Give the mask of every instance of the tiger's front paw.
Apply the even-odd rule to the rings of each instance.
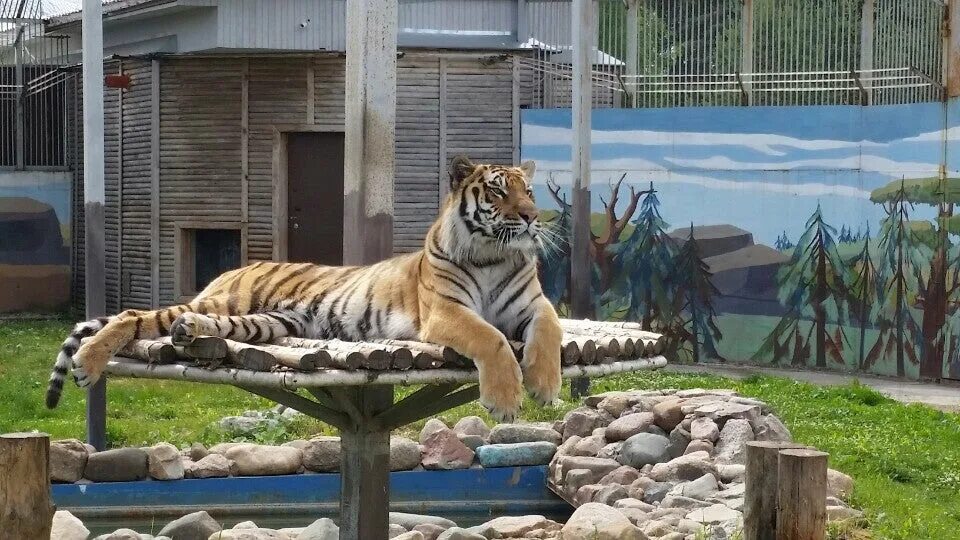
[[[73,366],[71,370],[75,381],[78,386],[82,388],[86,388],[92,386],[99,380],[106,365],[109,361],[112,352],[92,342],[82,345],[72,357]]]
[[[521,407],[523,398],[522,373],[512,353],[508,355],[497,356],[497,360],[478,363],[480,394],[479,401],[496,421],[502,423],[511,423],[515,421]]]
[[[552,340],[535,340],[524,347],[523,369],[524,385],[533,399],[540,405],[549,405],[555,403],[558,399],[562,383],[561,374],[560,347],[559,343],[554,344]]]
[[[172,324],[170,330],[170,335],[174,344],[181,345],[189,344],[196,338],[202,335],[207,335],[210,333],[205,331],[204,316],[200,314],[187,312],[180,315]]]

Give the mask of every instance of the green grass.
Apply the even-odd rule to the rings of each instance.
[[[943,413],[924,406],[899,404],[861,385],[828,388],[771,377],[756,377],[738,381],[714,376],[660,373],[625,374],[595,381],[592,392],[629,389],[717,387],[732,388],[768,402],[789,426],[797,440],[829,452],[831,466],[855,477],[856,485],[852,503],[866,511],[872,538],[904,540],[939,540],[960,539],[960,415]],[[109,409],[108,433],[112,445],[142,445],[164,440],[180,445],[196,441],[214,443],[229,437],[209,425],[220,417],[252,409],[267,409],[271,403],[229,387],[153,381],[114,380],[108,385]],[[0,404],[0,432],[38,430],[50,433],[54,438],[83,437],[83,393],[68,384],[61,407],[48,412],[42,404],[46,381],[57,347],[70,325],[61,321],[39,322],[0,322]],[[307,436],[332,430],[311,420],[301,420],[275,432],[258,434],[255,439],[268,442]],[[578,405],[567,399],[555,408],[541,408],[527,401],[522,416],[524,420],[552,421]],[[441,417],[451,424],[464,415],[475,414],[487,418],[483,409],[474,403],[444,413]],[[422,422],[401,430],[414,437]]]

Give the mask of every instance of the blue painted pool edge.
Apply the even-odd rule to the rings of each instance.
[[[67,510],[82,518],[117,518],[174,517],[203,508],[213,515],[276,516],[312,513],[337,514],[340,493],[340,474],[301,474],[286,476],[244,477],[80,484],[56,484],[52,486],[52,498],[58,509]],[[547,468],[543,466],[502,467],[443,471],[407,471],[391,473],[391,510],[439,515],[451,514],[488,516],[534,514],[565,517],[573,510],[546,487]]]

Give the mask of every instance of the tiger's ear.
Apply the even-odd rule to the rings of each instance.
[[[451,162],[449,171],[450,179],[450,186],[451,190],[456,190],[462,181],[469,176],[475,171],[476,167],[469,159],[467,156],[461,154],[454,157]]]
[[[523,162],[520,166],[520,168],[528,182],[532,182],[536,169],[536,165],[534,161],[531,160]]]

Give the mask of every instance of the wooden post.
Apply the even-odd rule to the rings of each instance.
[[[946,93],[949,98],[960,96],[960,0],[948,0],[946,6],[947,12],[945,16],[947,27],[943,37],[947,42],[944,48],[944,61],[945,67]]]
[[[746,465],[743,540],[775,540],[776,534],[779,453],[781,449],[802,448],[802,445],[769,441],[751,441],[746,443]]]
[[[821,540],[825,539],[826,523],[826,501],[828,453],[809,449],[788,449],[779,451],[777,514],[777,531],[776,540]]]
[[[105,315],[106,309],[105,288],[105,225],[104,211],[105,195],[104,172],[104,111],[103,66],[102,5],[101,0],[83,0],[82,25],[84,165],[85,283],[85,300],[86,316],[88,320]],[[87,441],[100,451],[106,448],[106,377],[101,377],[97,384],[89,389],[86,405]]]
[[[591,121],[592,101],[591,53],[593,48],[593,12],[594,4],[592,0],[573,0],[571,6],[573,63],[572,96],[572,195],[572,222],[570,294],[572,318],[593,318],[592,274],[590,216]],[[589,390],[589,380],[583,378],[571,380],[571,392],[574,397],[585,395]]]
[[[861,19],[860,42],[860,58],[859,63],[861,71],[869,71],[873,69],[874,65],[875,10],[875,0],[863,0]],[[863,105],[868,105],[872,104],[872,93],[871,89],[872,83],[871,74],[861,74],[860,81],[865,99]]]
[[[389,430],[377,428],[372,418],[393,406],[393,387],[384,384],[356,387],[345,387],[343,392],[361,416],[361,422],[354,421],[350,428],[341,430],[341,472],[340,539],[345,540],[362,540],[388,537],[389,492],[389,441],[390,437]]]
[[[348,0],[346,17],[345,150],[344,167],[345,190],[344,209],[344,263],[350,265],[374,263],[393,254],[393,205],[395,154],[397,39],[397,0]]]
[[[25,134],[25,96],[24,51],[24,36],[26,25],[21,23],[17,30],[14,44],[15,66],[15,78],[16,92],[14,104],[15,110],[15,170],[23,170],[25,166],[26,139]],[[20,7],[24,8],[25,0]]]
[[[742,0],[741,25],[741,65],[740,70],[743,89],[745,96],[744,105],[753,105],[753,98],[751,90],[751,82],[749,74],[753,73],[754,69],[754,19],[753,0]]]
[[[54,510],[50,500],[49,459],[49,438],[46,434],[30,433],[0,434],[0,529],[4,538],[41,539],[49,538]]]
[[[638,37],[638,0],[626,0],[626,49],[625,60],[626,62],[625,71],[628,81],[628,92],[626,96],[626,106],[633,108],[637,107],[637,91],[638,59],[639,50]]]

